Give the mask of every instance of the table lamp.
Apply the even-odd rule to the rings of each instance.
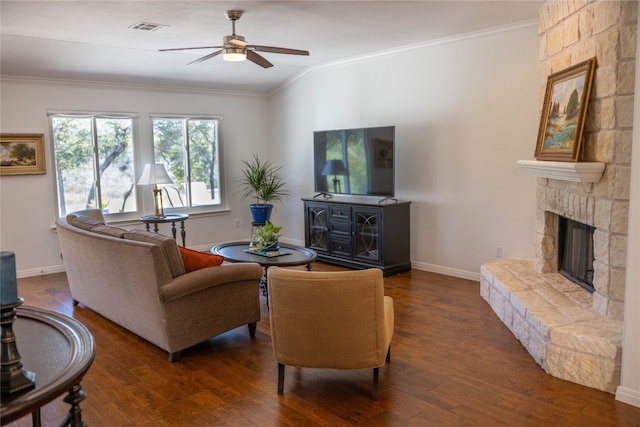
[[[341,193],[340,180],[336,177],[339,175],[343,176],[348,175],[348,171],[345,166],[342,160],[336,159],[327,160],[324,168],[320,174],[324,176],[330,175],[334,175],[333,181],[334,187],[334,193]]]
[[[140,177],[137,183],[139,185],[149,185],[153,184],[154,210],[154,218],[161,218],[165,216],[163,206],[162,193],[162,189],[158,188],[158,184],[172,184],[173,182],[168,174],[164,164],[154,163],[156,164],[146,164]]]

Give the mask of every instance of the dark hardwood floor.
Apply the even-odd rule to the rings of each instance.
[[[640,426],[640,409],[615,400],[613,395],[548,376],[499,320],[479,294],[479,283],[421,271],[414,271],[385,279],[386,293],[395,299],[395,334],[392,342],[391,363],[380,369],[380,397],[377,402],[370,399],[371,371],[341,371],[287,368],[284,396],[277,396],[277,366],[272,355],[268,315],[263,296],[262,315],[255,338],[250,338],[246,327],[238,328],[185,351],[179,361],[170,364],[166,353],[82,306],[73,307],[64,273],[20,279],[18,290],[26,305],[52,309],[76,318],[89,328],[97,343],[96,358],[81,385],[89,397],[82,403],[84,421],[90,426],[351,426]],[[43,427],[58,425],[68,408],[61,398],[42,408]],[[30,426],[32,420],[26,416],[9,426]],[[326,264],[314,263],[315,270],[338,269]]]

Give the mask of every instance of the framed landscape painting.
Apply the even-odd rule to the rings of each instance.
[[[44,150],[44,134],[0,134],[0,175],[16,175],[45,174],[46,170]]]
[[[571,161],[575,162],[579,161],[583,130],[596,60],[594,57],[548,77],[535,154],[535,159],[540,160]]]

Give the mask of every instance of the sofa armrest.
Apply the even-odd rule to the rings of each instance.
[[[225,264],[218,266],[205,268],[181,275],[175,278],[170,282],[162,286],[159,290],[161,302],[165,303],[202,290],[213,286],[247,280],[255,280],[257,290],[258,280],[262,277],[263,273],[262,267],[258,264],[252,263],[239,263],[235,264]]]

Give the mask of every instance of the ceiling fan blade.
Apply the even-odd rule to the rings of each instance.
[[[250,50],[246,50],[247,59],[263,67],[264,68],[268,68],[273,66],[273,64],[271,63],[266,59],[260,55]]]
[[[253,45],[247,45],[246,47],[253,50],[257,51],[275,53],[283,54],[302,55],[309,56],[309,51],[285,48],[267,46]]]
[[[222,46],[204,46],[200,47],[194,47],[178,48],[160,49],[158,50],[162,52],[169,51],[190,50],[199,49],[219,49],[224,47]]]
[[[246,47],[247,45],[246,41],[235,38],[233,39],[228,40],[229,44],[236,46],[242,47]]]
[[[223,52],[222,50],[218,50],[218,51],[212,53],[204,56],[189,63],[186,65],[190,65],[195,63],[199,63],[212,58],[222,53]]]
[[[223,46],[208,46],[179,48],[159,49],[161,52],[172,51],[192,50],[205,49],[220,49],[212,53],[199,58],[187,64],[188,65],[202,62],[212,58],[223,53],[226,60],[233,61],[244,60],[243,54],[246,54],[247,59],[264,68],[269,68],[274,65],[255,51],[283,54],[298,55],[308,56],[309,52],[305,50],[292,49],[279,47],[256,45],[248,45],[243,36],[236,34],[235,27],[235,23],[243,14],[243,10],[229,10],[224,14],[232,24],[232,34],[223,36]]]

